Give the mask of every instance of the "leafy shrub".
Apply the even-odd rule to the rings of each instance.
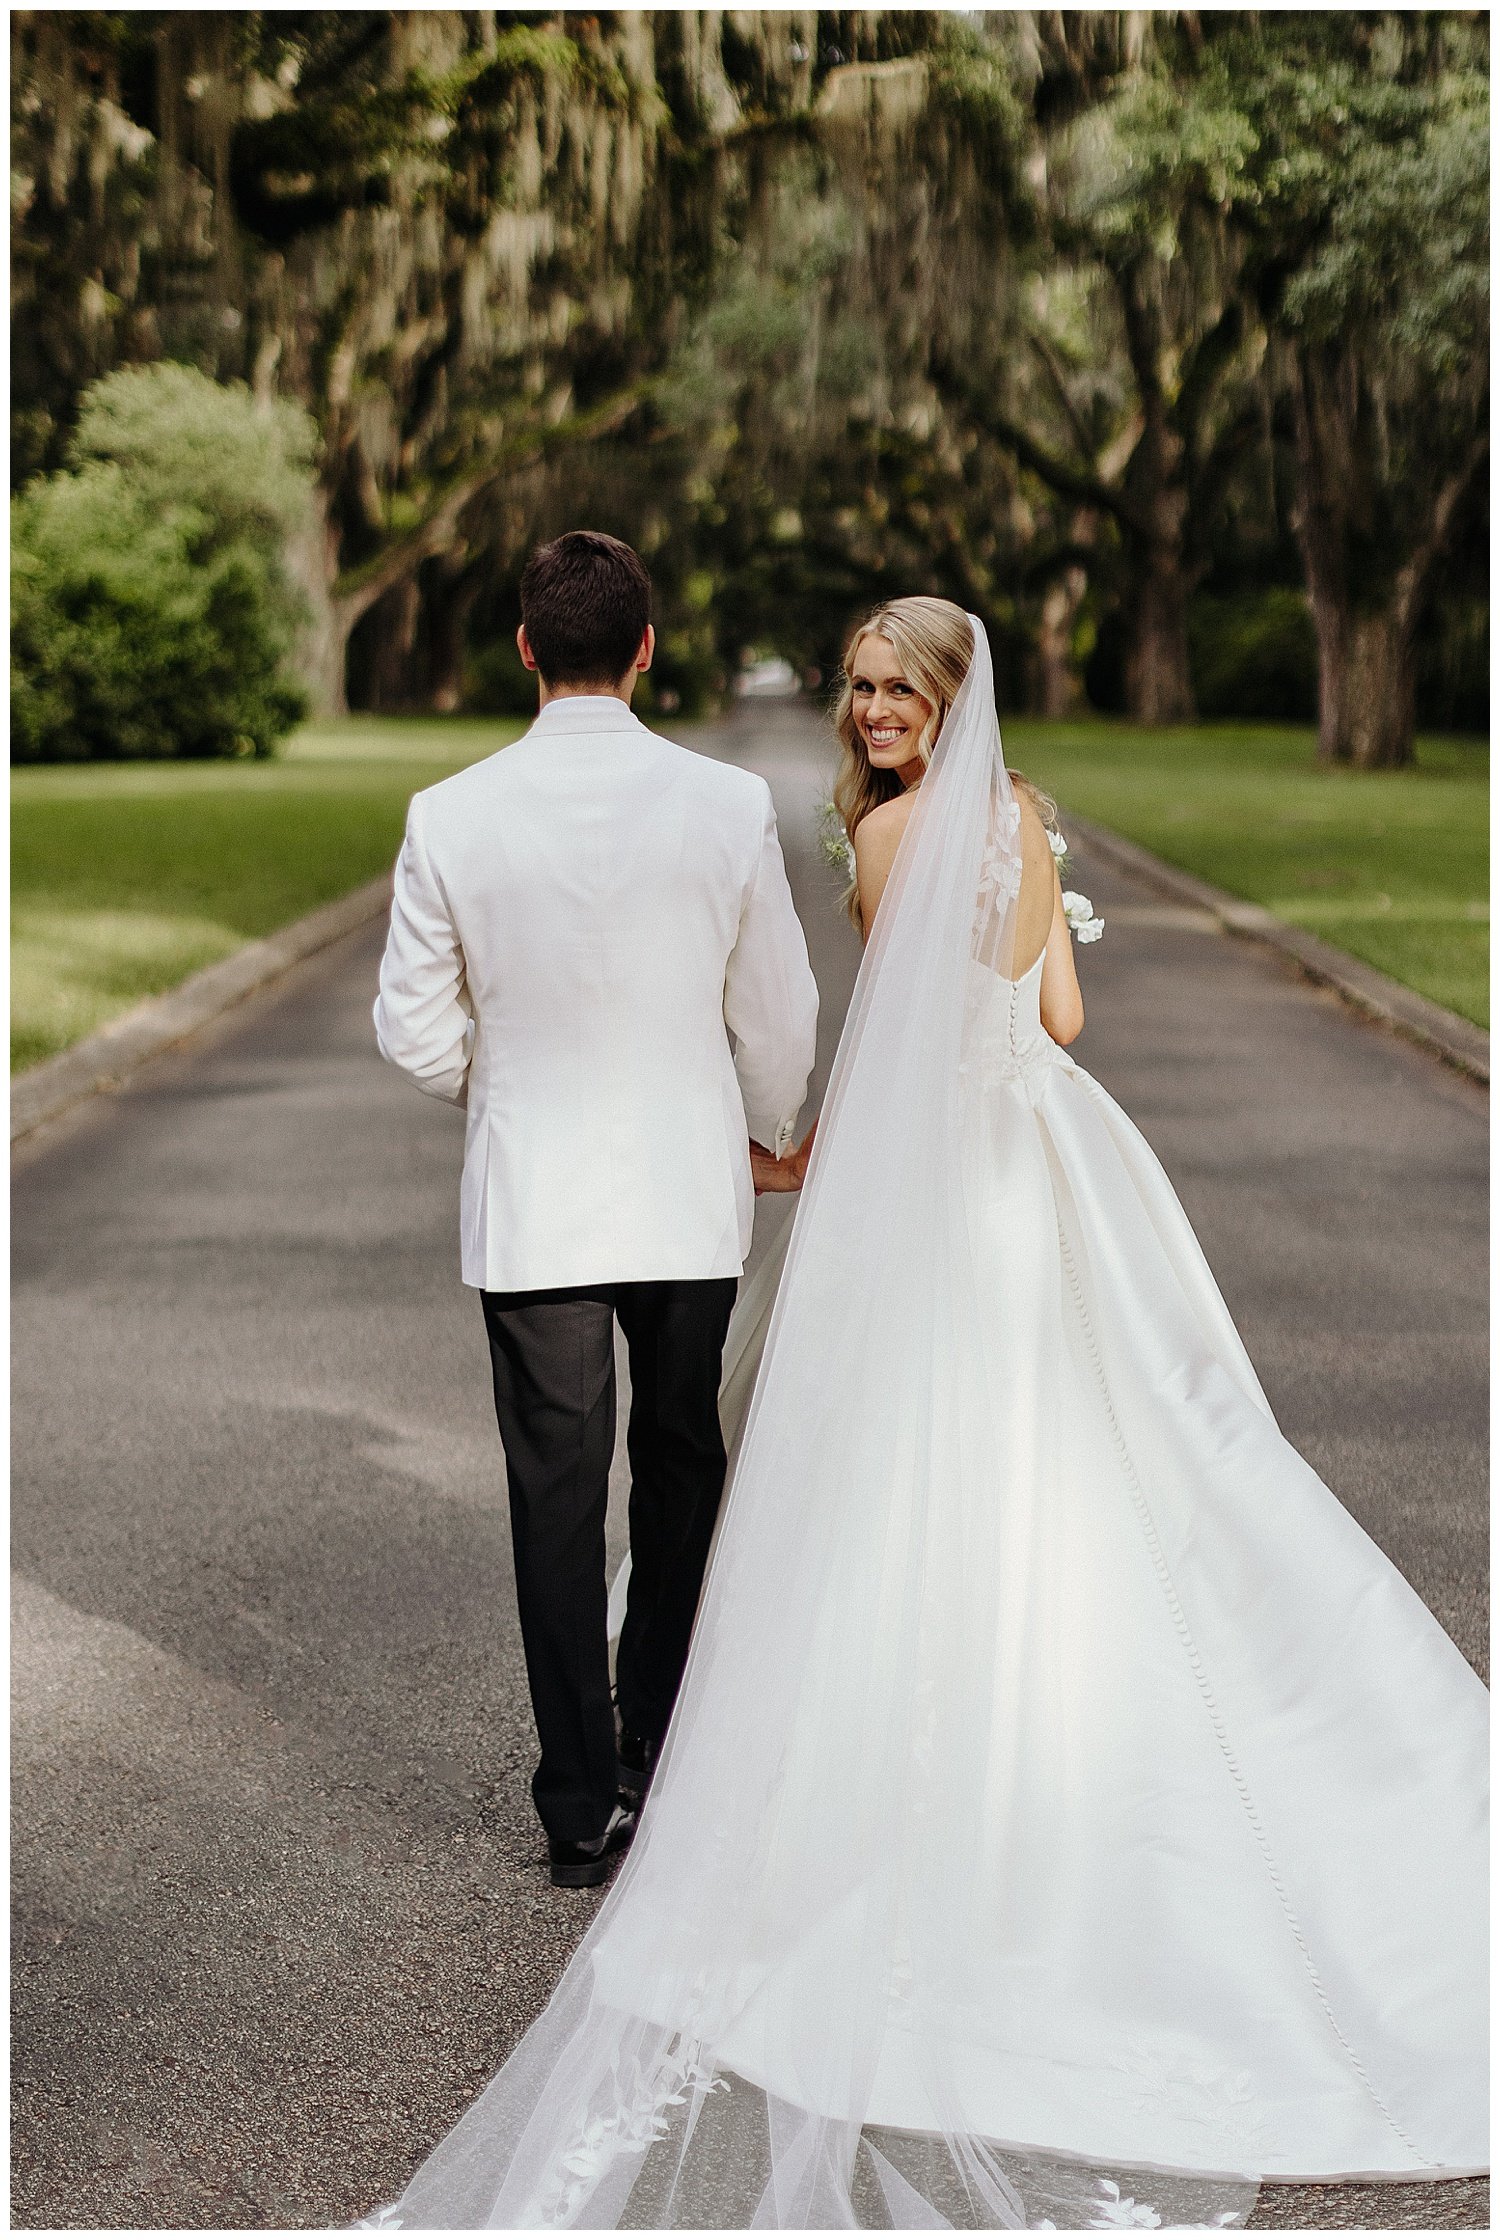
[[[66,471],[35,479],[18,494],[12,509],[12,757],[25,762],[266,754],[306,712],[307,700],[289,667],[304,607],[282,561],[287,540],[307,525],[311,494],[312,423],[292,406],[259,411],[242,385],[223,388],[187,367],[165,364],[111,374],[86,396]]]
[[[1219,597],[1199,593],[1189,611],[1189,653],[1197,706],[1202,716],[1287,721],[1316,721],[1318,703],[1318,667],[1315,631],[1305,595],[1298,589],[1276,586]]]

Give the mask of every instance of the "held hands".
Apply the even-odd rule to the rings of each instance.
[[[752,1139],[749,1144],[755,1194],[795,1192],[802,1188],[816,1130],[815,1121],[802,1145],[778,1159],[765,1147]]]
[[[780,1160],[752,1138],[749,1145],[753,1184],[756,1196],[768,1193],[795,1191],[801,1187],[801,1174],[796,1171],[798,1156],[795,1150]]]

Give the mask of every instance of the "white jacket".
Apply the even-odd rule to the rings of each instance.
[[[462,1280],[487,1291],[739,1274],[749,1246],[754,1203],[747,1140],[786,1148],[814,1064],[817,991],[785,876],[769,789],[761,778],[656,737],[613,695],[578,695],[550,701],[522,739],[411,799],[374,1017],[380,1052],[428,1093],[468,1107],[461,1204]]]

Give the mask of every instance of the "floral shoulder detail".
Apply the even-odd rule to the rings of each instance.
[[[1019,885],[1019,863],[1010,844],[1011,828],[1008,824],[1004,834],[993,837],[986,849],[980,880],[981,907],[993,893],[998,900],[1013,899]],[[817,819],[818,850],[823,861],[846,883],[855,877],[855,852],[833,800],[827,798],[818,804]],[[1070,932],[1079,943],[1097,942],[1104,930],[1104,920],[1094,912],[1091,900],[1080,892],[1064,889],[1062,898]],[[1070,854],[1064,834],[1055,829],[1048,829],[1048,839],[1060,876],[1069,863]],[[1013,812],[1018,826],[1019,810]]]

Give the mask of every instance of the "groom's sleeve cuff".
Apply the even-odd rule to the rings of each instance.
[[[763,1145],[778,1158],[783,1157],[795,1144],[795,1114],[791,1118],[773,1119],[763,1117],[747,1116],[748,1133],[751,1140]]]

